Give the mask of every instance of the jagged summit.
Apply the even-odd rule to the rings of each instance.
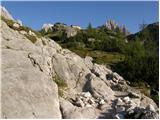
[[[109,21],[108,19],[105,25],[109,30],[115,30],[118,26],[118,25],[115,21],[110,19]]]
[[[118,29],[126,36],[130,34],[130,33],[124,25],[120,26],[114,21],[114,20],[110,19],[106,21],[108,22],[105,23],[105,27],[112,31],[116,31]]]
[[[139,118],[143,119],[148,118],[158,118],[158,107],[152,100],[143,94],[129,86],[129,84],[123,77],[109,69],[104,65],[100,65],[92,62],[93,58],[86,56],[84,59],[67,49],[64,49],[53,40],[46,37],[43,37],[31,29],[24,26],[16,25],[18,21],[12,20],[9,24],[7,17],[2,14],[5,19],[2,19],[2,27],[1,31],[2,35],[2,76],[1,80],[2,86],[1,90],[2,95],[1,100],[1,118],[73,118],[84,118],[82,119],[90,118],[94,119],[99,118]]]

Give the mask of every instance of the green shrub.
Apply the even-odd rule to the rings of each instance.
[[[63,80],[57,75],[54,77],[53,76],[53,81],[57,84],[58,88],[58,92],[59,96],[63,97],[64,96],[64,92],[67,87],[67,83]]]
[[[1,20],[2,20],[11,28],[13,28],[13,24],[16,23],[12,20],[7,19],[2,16],[1,15]]]
[[[36,43],[37,39],[35,36],[29,35],[25,35],[32,43]]]

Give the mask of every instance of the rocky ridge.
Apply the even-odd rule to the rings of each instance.
[[[64,49],[51,39],[43,37],[38,37],[35,32],[25,34],[36,37],[36,41],[33,43],[30,38],[25,36],[21,30],[9,27],[7,23],[1,20],[2,47],[2,81],[1,79],[2,87],[2,110],[1,108],[2,118],[94,118],[134,118],[157,118],[159,117],[157,105],[151,99],[139,92],[129,86],[127,81],[124,80],[121,76],[107,68],[103,65],[99,65],[92,62],[92,58],[88,56],[84,59],[67,49]],[[9,13],[5,14],[2,13],[2,16],[8,19]],[[66,89],[62,89],[61,85],[66,84]],[[58,94],[63,91],[63,95]],[[55,81],[61,81],[60,83]]]
[[[118,26],[118,24],[113,20],[107,20],[106,24],[105,25],[106,28],[110,30],[115,31],[117,29],[118,29],[126,36],[128,36],[130,33],[124,25],[122,26]]]

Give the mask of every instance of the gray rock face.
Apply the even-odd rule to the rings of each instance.
[[[1,80],[2,86],[2,118],[61,118],[61,114],[59,108],[58,89],[56,84],[52,81],[51,77],[46,74],[39,69],[38,67],[36,68],[29,57],[28,57],[31,51],[38,56],[38,55],[42,57],[44,55],[39,51],[40,49],[30,49],[30,51],[24,48],[34,47],[36,48],[36,46],[32,44],[29,40],[25,40],[22,35],[18,34],[18,38],[16,35],[16,32],[12,30],[3,22],[2,23],[2,45],[3,43],[2,54],[2,82]],[[18,41],[21,43],[22,41],[24,46],[17,46]],[[8,46],[11,48],[5,48],[4,46]],[[4,35],[7,34],[7,36]],[[9,41],[6,40],[11,40]]]
[[[93,62],[93,58],[88,56],[86,56],[84,60],[84,61],[86,65],[89,69],[92,69],[93,65],[92,60]]]
[[[66,33],[68,38],[71,37],[75,36],[76,35],[78,30],[76,28],[68,27],[67,28],[65,32]]]
[[[6,8],[0,5],[1,15],[7,19],[14,20],[12,16],[11,17],[10,13],[5,9]]]

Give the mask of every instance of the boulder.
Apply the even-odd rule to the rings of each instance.
[[[105,104],[105,101],[102,99],[100,99],[99,104],[101,105]]]
[[[123,76],[122,78],[118,73],[114,72],[112,73],[112,77],[118,80],[119,81],[123,80]]]
[[[65,32],[67,36],[67,38],[72,37],[76,35],[78,31],[78,29],[70,27],[67,27],[66,31]]]
[[[152,105],[157,112],[158,108],[158,107],[153,100],[146,96],[143,96],[140,102],[140,106],[145,108],[149,105]]]
[[[36,36],[36,34],[30,30],[29,30],[28,34],[32,36]]]
[[[105,82],[104,82],[100,79],[96,77],[97,78],[92,79],[90,83],[90,86],[91,90],[90,90],[92,94],[95,98],[100,97],[102,97],[109,101],[114,99],[114,93],[110,87],[105,84]]]
[[[116,101],[116,105],[124,105],[124,104],[121,98],[118,98]]]
[[[83,97],[88,98],[92,97],[90,93],[91,92],[82,92],[81,94]]]
[[[60,97],[60,107],[62,115],[62,118],[67,119],[71,117],[69,116],[71,112],[72,113],[73,112],[75,108],[69,101],[64,99],[65,98]]]
[[[119,113],[124,112],[125,111],[125,107],[123,106],[117,106],[116,108],[116,112]]]
[[[91,71],[93,71],[91,72],[95,74],[95,75],[103,80],[107,80],[107,77],[106,79],[107,75],[112,73],[112,71],[108,69],[103,65],[99,65],[95,63],[93,66]]]
[[[68,119],[81,119],[79,118],[83,119],[81,118],[85,119],[83,118],[87,119],[85,118],[93,119],[97,118],[98,114],[98,110],[97,110],[90,105],[88,103],[84,108],[78,107],[73,106],[68,100],[64,100],[62,97],[60,100],[60,104],[63,118]]]
[[[84,107],[84,103],[83,102],[80,98],[76,98],[76,104],[78,107],[82,107],[83,108]]]
[[[131,98],[140,98],[140,95],[134,92],[129,92],[128,96]]]
[[[15,23],[14,22],[13,27],[18,28],[21,26],[17,23]]]
[[[23,30],[19,32],[22,34],[25,35],[27,34],[27,32]]]
[[[130,102],[130,98],[127,96],[128,97],[124,97],[123,100],[125,103],[129,103]]]
[[[95,103],[95,102],[92,98],[88,100],[88,103],[92,105],[96,104]]]
[[[146,108],[147,111],[151,111],[156,112],[155,107],[154,109],[153,105],[149,104]]]

